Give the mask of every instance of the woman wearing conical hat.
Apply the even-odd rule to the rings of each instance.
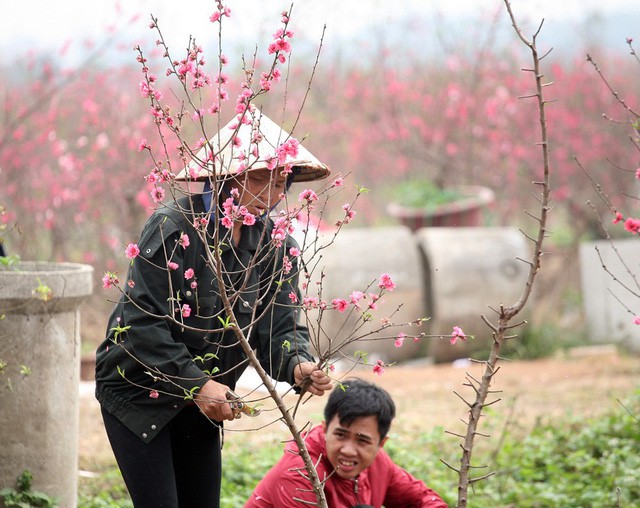
[[[132,259],[123,293],[109,319],[106,340],[98,347],[96,366],[96,396],[100,403],[107,434],[135,507],[218,507],[220,494],[222,421],[236,418],[243,404],[233,400],[236,382],[249,363],[225,312],[224,296],[228,296],[238,328],[244,332],[263,368],[276,380],[295,385],[311,375],[310,392],[320,396],[331,387],[329,378],[317,368],[310,350],[307,328],[296,322],[295,300],[300,301],[296,257],[299,249],[292,237],[269,217],[269,212],[283,197],[291,181],[313,181],[328,176],[328,169],[286,132],[261,113],[240,124],[233,120],[206,143],[176,178],[189,188],[192,182],[205,181],[204,190],[160,206],[148,220],[137,244],[131,244],[126,254]],[[210,247],[216,246],[222,264],[219,274]]]

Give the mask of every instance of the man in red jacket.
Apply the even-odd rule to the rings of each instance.
[[[398,508],[447,508],[447,504],[433,491],[423,483],[395,464],[383,449],[392,420],[395,415],[395,406],[389,394],[378,386],[357,378],[345,380],[342,386],[332,391],[324,411],[324,422],[310,430],[305,438],[308,449],[321,480],[327,478],[324,489],[329,508],[375,507]],[[298,508],[308,506],[316,501],[310,482],[305,476],[305,468],[295,443],[291,442],[286,446],[284,455],[256,487],[244,508]]]

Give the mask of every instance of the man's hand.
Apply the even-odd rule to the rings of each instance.
[[[330,390],[332,386],[330,377],[323,371],[318,368],[316,363],[312,362],[302,362],[294,367],[294,374],[295,384],[308,392],[319,396],[323,396],[324,392]]]
[[[202,387],[193,398],[203,414],[215,421],[231,420],[235,420],[235,415],[227,398],[228,385],[227,386],[209,379]]]

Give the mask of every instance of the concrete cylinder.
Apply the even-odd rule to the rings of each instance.
[[[426,312],[432,319],[427,323],[430,334],[446,336],[440,339],[430,339],[429,354],[437,363],[469,356],[472,352],[490,347],[492,338],[491,331],[481,318],[483,314],[491,321],[495,321],[496,314],[492,309],[498,309],[502,303],[506,306],[514,304],[523,292],[529,265],[517,258],[529,260],[532,254],[531,247],[522,233],[516,228],[424,228],[416,231],[416,238],[425,263],[424,284]],[[475,339],[451,345],[448,337],[452,332],[454,326],[460,326],[467,335],[473,335]],[[514,325],[525,317],[524,313],[513,320]],[[521,328],[513,333],[523,332]]]
[[[580,257],[581,280],[584,310],[589,338],[594,342],[610,341],[618,343],[635,353],[640,353],[640,326],[634,323],[635,314],[630,311],[640,313],[638,309],[638,282],[640,278],[640,252],[637,238],[616,239],[613,243],[606,240],[594,241],[581,244],[579,253]]]
[[[14,267],[0,269],[0,317],[4,316],[0,321],[0,360],[3,366],[0,380],[0,487],[14,487],[16,478],[25,468],[34,475],[33,489],[59,499],[61,508],[75,507],[77,503],[77,476],[79,397],[80,318],[79,305],[92,291],[92,266],[68,263],[21,262]]]
[[[322,272],[322,299],[329,303],[336,297],[348,300],[352,291],[378,292],[378,278],[384,273],[388,273],[397,286],[392,292],[387,292],[378,303],[378,309],[371,313],[373,319],[361,327],[360,313],[349,314],[331,310],[323,312],[320,326],[313,322],[313,328],[320,331],[321,348],[325,348],[330,339],[337,343],[349,336],[365,336],[363,339],[344,348],[341,353],[352,359],[356,351],[366,351],[370,364],[381,358],[386,363],[401,361],[426,356],[425,342],[406,339],[402,347],[395,347],[395,337],[400,332],[416,335],[426,330],[425,326],[418,328],[414,326],[393,327],[380,331],[381,319],[387,317],[394,323],[399,324],[426,317],[423,297],[422,278],[422,263],[414,236],[409,229],[401,226],[379,228],[344,228],[334,239],[332,234],[320,233],[317,239],[317,245],[332,244],[306,263],[314,271],[308,294],[313,297],[319,286]],[[364,306],[371,300],[366,300]]]

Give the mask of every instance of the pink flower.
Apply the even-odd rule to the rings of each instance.
[[[640,168],[639,168],[637,169],[636,170],[635,175],[636,179],[639,179],[640,181]]]
[[[624,218],[623,215],[619,212],[616,211],[615,213],[615,217],[612,222],[612,224],[616,224],[620,222],[625,219]]]
[[[390,275],[387,273],[385,273],[380,276],[378,286],[381,288],[391,292],[396,286],[396,284],[392,281]]]
[[[397,336],[394,344],[396,348],[398,348],[402,346],[405,338],[406,336],[406,334],[401,332]]]
[[[193,269],[191,267],[184,272],[184,278],[187,280],[189,280],[193,278],[195,274]]]
[[[185,233],[183,233],[180,238],[179,243],[182,247],[186,249],[190,244],[190,240],[187,234]]]
[[[119,280],[117,276],[114,272],[106,272],[102,279],[103,284],[103,288],[109,288],[119,284]]]
[[[150,145],[148,144],[146,139],[142,139],[138,147],[138,151],[142,151],[142,150],[150,148]]]
[[[283,272],[286,274],[290,273],[290,272],[293,267],[292,262],[291,262],[289,257],[285,255],[284,257],[283,255]]]
[[[307,201],[307,203],[311,203],[318,200],[318,196],[317,195],[313,190],[309,189],[305,189],[299,194],[298,199],[300,201]]]
[[[345,217],[343,221],[344,224],[347,224],[352,221],[356,214],[356,212],[355,211],[351,209],[351,205],[345,203],[342,207],[345,212]]]
[[[634,234],[638,233],[640,230],[640,219],[635,219],[630,217],[625,221],[624,226],[625,230],[630,232]]]
[[[197,287],[197,280],[196,282],[195,280],[190,283],[190,286],[192,289],[196,289]]]
[[[344,299],[340,298],[337,298],[332,300],[332,308],[337,310],[342,313],[348,308],[349,303]]]
[[[311,309],[318,308],[319,303],[319,299],[316,297],[304,297],[303,300],[303,304],[306,309]]]
[[[289,293],[288,296],[292,303],[294,303],[294,304],[298,302],[298,298],[297,294],[293,291]]]
[[[154,202],[157,203],[161,202],[163,200],[165,196],[165,192],[163,188],[159,187],[156,186],[151,192],[151,196]]]
[[[250,213],[245,214],[243,220],[243,225],[250,226],[254,225],[256,221],[256,219],[254,215]]]
[[[364,297],[364,293],[360,291],[353,291],[350,295],[350,301],[356,306],[358,306],[358,302]]]
[[[332,186],[335,187],[342,187],[344,183],[343,182],[343,178],[340,177],[335,179]]]
[[[383,361],[381,360],[377,360],[377,361],[373,368],[373,373],[374,373],[381,376],[384,373],[385,369],[385,365]]]
[[[233,227],[233,221],[229,216],[225,216],[222,220],[221,222],[224,227],[228,229],[232,229]]]
[[[140,250],[137,244],[134,244],[130,243],[127,247],[125,251],[127,258],[132,259],[136,258],[140,253]]]
[[[157,399],[159,396],[159,394],[157,390],[151,390],[149,393],[149,397],[155,399]]]
[[[300,250],[296,247],[291,247],[289,251],[289,253],[292,257],[296,257],[300,256]]]
[[[207,228],[209,221],[206,217],[199,217],[201,218],[196,218],[193,225],[195,229],[199,229],[203,230]]]
[[[634,324],[639,325],[640,325],[640,316],[636,316],[634,319]]]
[[[130,280],[127,281],[127,285],[131,288],[135,287],[135,281],[134,281],[130,279]]]
[[[457,326],[453,326],[453,331],[451,335],[450,344],[454,345],[459,337],[462,340],[466,340],[466,336],[462,329]]]
[[[183,317],[187,318],[189,317],[191,313],[191,309],[189,305],[188,304],[184,304],[182,307],[181,313]]]
[[[282,39],[278,39],[273,42],[269,45],[268,49],[269,55],[274,53],[279,52],[289,53],[291,50],[291,43],[283,38]]]
[[[173,261],[168,261],[167,264],[167,268],[168,266],[169,270],[174,270],[178,269],[179,266],[178,263],[172,262]]]
[[[278,159],[280,164],[283,164],[289,157],[294,159],[296,155],[297,156],[299,148],[299,142],[294,138],[290,138],[278,147],[277,152]]]

